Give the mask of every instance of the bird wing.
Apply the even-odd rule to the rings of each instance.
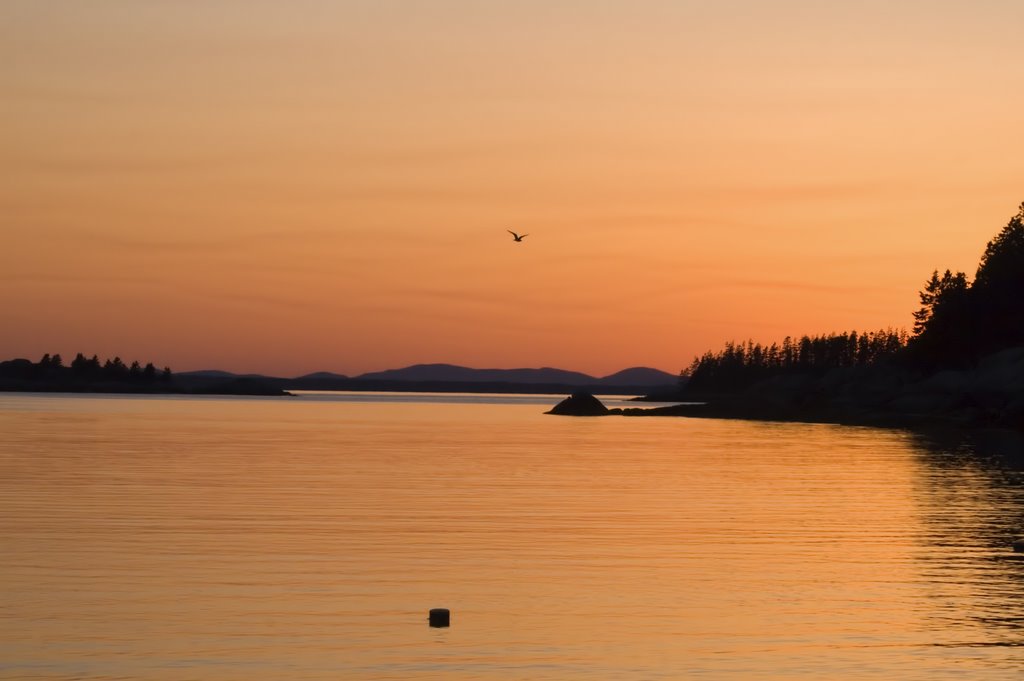
[[[507,231],[515,237],[518,238],[520,238],[518,234],[517,234],[511,230],[505,230]]]

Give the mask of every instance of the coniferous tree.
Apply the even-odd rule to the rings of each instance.
[[[77,374],[83,374],[87,372],[88,368],[88,361],[82,352],[77,353],[75,358],[72,362],[70,368]]]
[[[832,369],[868,365],[895,358],[907,344],[907,334],[901,330],[887,329],[859,334],[855,332],[801,337],[797,345],[787,336],[780,348],[776,342],[766,347],[751,340],[738,344],[728,342],[719,353],[708,352],[693,361],[684,374],[688,379],[687,390],[731,391],[746,388],[764,379],[789,373],[803,373],[820,374]]]
[[[928,369],[950,366],[968,366],[984,355],[1010,346],[1024,344],[1024,203],[1018,212],[985,248],[972,284],[964,273],[947,270],[941,275],[935,270],[920,294],[922,306],[915,314],[914,337],[910,346],[910,360]]]
[[[987,246],[981,258],[972,289],[973,300],[978,316],[985,325],[986,337],[982,339],[982,348],[987,351],[1024,343],[1024,202],[1018,212]]]
[[[967,303],[967,293],[970,286],[965,274],[961,271],[954,274],[948,268],[940,278],[936,269],[919,295],[922,307],[913,313],[915,321],[914,334],[920,335],[930,328],[950,324],[948,319],[958,317],[963,313],[963,308]]]

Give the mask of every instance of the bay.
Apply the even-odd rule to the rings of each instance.
[[[12,394],[0,396],[0,679],[821,679],[1016,679],[1024,669],[1024,562],[1011,550],[1024,516],[1019,436],[1002,433],[947,438],[898,430],[681,418],[568,418],[543,415],[558,398],[539,396],[304,394],[291,398],[152,397]],[[425,615],[433,606],[452,609],[452,627],[430,629]]]

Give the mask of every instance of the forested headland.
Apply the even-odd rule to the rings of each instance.
[[[158,369],[152,362],[142,365],[138,360],[127,364],[118,356],[101,362],[97,354],[87,358],[83,353],[78,353],[70,363],[66,365],[60,354],[46,353],[37,363],[26,359],[16,359],[0,362],[0,389],[13,390],[79,392],[167,392],[173,387],[173,375],[169,367]]]
[[[279,388],[259,381],[240,379],[207,383],[198,387],[178,381],[169,367],[158,368],[151,362],[142,365],[138,360],[127,364],[119,357],[101,361],[97,355],[87,357],[80,353],[67,365],[60,354],[46,353],[37,363],[27,359],[14,359],[0,362],[0,391],[160,394],[176,393],[274,395],[288,394]]]
[[[894,423],[943,421],[968,425],[992,425],[1024,428],[1024,203],[1018,211],[985,247],[973,279],[963,272],[934,270],[919,293],[921,307],[913,312],[913,332],[896,329],[861,332],[853,331],[786,339],[767,345],[751,341],[727,343],[723,349],[697,357],[681,373],[678,391],[649,398],[708,402],[702,408],[707,415],[847,422]]]
[[[796,373],[809,373],[820,374],[835,368],[868,366],[893,357],[907,346],[908,338],[904,330],[885,329],[874,332],[859,333],[854,331],[813,336],[803,336],[795,340],[788,336],[780,343],[773,343],[767,346],[751,341],[740,343],[727,343],[720,352],[708,352],[694,360],[682,375],[688,392],[710,391],[715,392],[733,392],[770,378]]]

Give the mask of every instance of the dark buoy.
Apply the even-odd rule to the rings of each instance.
[[[1020,553],[1024,553],[1024,539],[1019,539],[1014,541],[1012,545],[1014,552]]]
[[[449,609],[441,608],[437,608],[429,610],[429,623],[430,627],[442,628],[450,626],[450,613]]]

